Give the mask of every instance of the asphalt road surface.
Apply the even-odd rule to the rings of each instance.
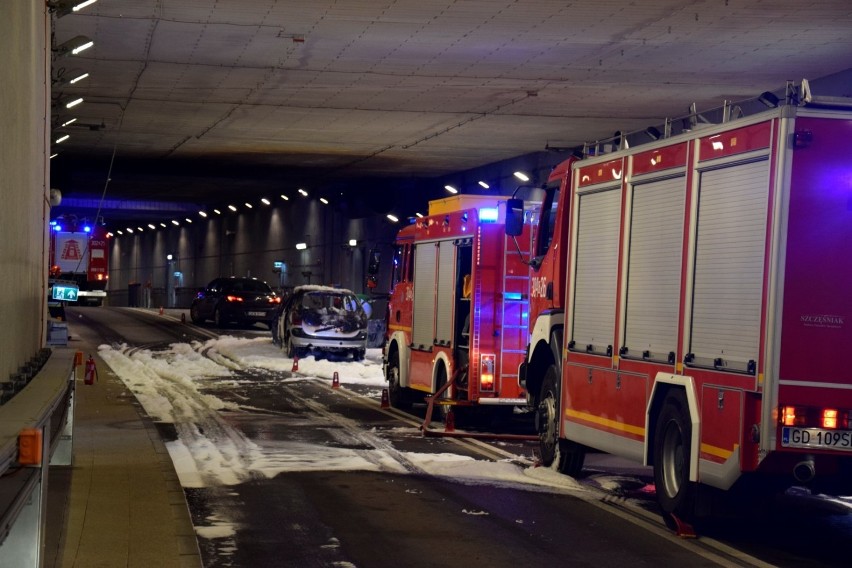
[[[414,426],[422,419],[422,409],[414,408],[414,416],[381,409],[363,388],[331,389],[326,380],[281,381],[281,374],[298,380],[292,373],[237,369],[240,380],[210,380],[205,391],[241,407],[221,412],[221,419],[268,450],[279,445],[285,453],[289,444],[352,449],[369,460],[378,450],[402,472],[338,470],[334,467],[287,472],[234,485],[185,489],[195,526],[209,524],[211,519],[227,519],[234,530],[213,538],[198,537],[206,567],[323,566],[393,567],[466,566],[513,567],[531,565],[554,566],[848,566],[852,521],[849,508],[799,492],[790,493],[761,510],[711,525],[699,539],[679,539],[662,525],[649,489],[650,470],[603,455],[591,455],[580,480],[586,491],[577,493],[526,489],[499,483],[468,483],[428,473],[409,456],[455,454],[483,460],[499,460],[508,455],[531,456],[536,445],[516,442],[467,443],[451,439],[421,437]],[[112,344],[126,343],[154,350],[176,342],[203,341],[221,332],[211,326],[197,327],[137,310],[106,308],[69,309],[69,319],[93,339]],[[268,333],[259,326],[251,329],[227,329],[222,333],[255,338]],[[177,435],[173,425],[161,424],[161,434],[167,441]],[[513,430],[524,427],[509,423],[506,428]]]

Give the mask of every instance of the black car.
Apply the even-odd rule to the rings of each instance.
[[[218,327],[222,327],[230,323],[249,324],[260,322],[271,328],[273,319],[281,304],[281,299],[265,282],[251,278],[230,277],[213,279],[204,290],[199,292],[190,307],[190,319],[197,324],[209,319],[213,320]]]

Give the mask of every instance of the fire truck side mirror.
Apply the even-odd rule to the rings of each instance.
[[[524,210],[524,201],[521,199],[512,198],[507,200],[505,230],[506,234],[510,236],[520,236],[523,230]]]
[[[374,275],[378,274],[380,266],[380,251],[374,249],[369,252],[369,259],[368,263],[367,272],[370,275]]]

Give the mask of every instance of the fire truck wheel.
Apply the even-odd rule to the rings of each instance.
[[[400,384],[400,373],[399,356],[397,350],[392,350],[389,356],[387,368],[388,392],[389,404],[394,407],[401,409],[410,407],[404,388]]]
[[[559,385],[560,381],[559,370],[555,365],[551,365],[548,369],[543,380],[536,417],[536,424],[540,442],[540,451],[543,464],[549,467],[555,463],[558,471],[564,474],[575,477],[580,473],[583,467],[585,458],[585,448],[581,445],[559,437],[558,419],[559,415],[560,393]]]
[[[686,522],[695,522],[695,504],[696,484],[689,481],[691,438],[691,426],[686,399],[682,390],[675,390],[667,395],[656,428],[653,453],[654,459],[654,475],[658,502],[665,513],[675,515]]]

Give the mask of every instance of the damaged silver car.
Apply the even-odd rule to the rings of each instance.
[[[312,353],[318,355],[340,354],[351,355],[357,361],[363,360],[366,354],[367,332],[367,316],[355,294],[351,290],[321,286],[307,285],[296,288],[286,303],[281,317],[278,322],[278,335],[282,348],[286,350],[288,357],[302,357]]]

